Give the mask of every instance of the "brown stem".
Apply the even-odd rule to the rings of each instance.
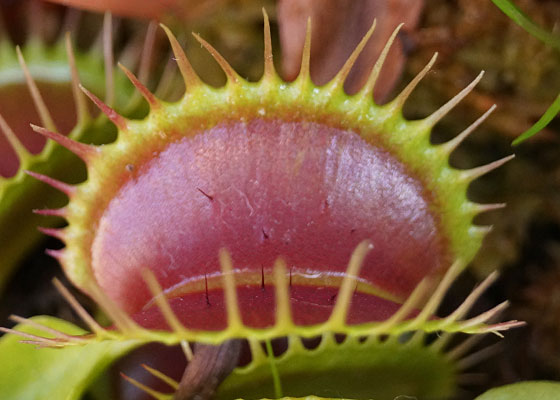
[[[241,340],[237,339],[233,339],[225,342],[218,346],[199,344],[195,345],[194,354],[183,375],[178,389],[174,396],[174,400],[209,400],[213,398],[217,388],[220,384],[231,372],[237,365],[241,348]]]

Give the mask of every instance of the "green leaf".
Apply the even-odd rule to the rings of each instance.
[[[560,52],[560,36],[548,32],[536,24],[524,13],[509,0],[492,0],[497,7],[513,21],[527,32],[547,45],[553,47]],[[560,111],[560,94],[542,117],[530,128],[512,142],[512,146],[517,146],[543,129],[551,122]]]
[[[513,147],[520,144],[534,135],[546,127],[556,116],[560,111],[560,93],[551,106],[547,110],[543,115],[532,127],[522,134],[512,142]]]
[[[293,337],[289,338],[287,351],[278,357],[270,357],[263,354],[253,353],[253,361],[245,367],[236,368],[217,389],[216,400],[241,399],[278,398],[276,394],[280,385],[284,396],[294,398],[303,397],[311,393],[323,398],[392,400],[396,398],[441,399],[451,398],[456,389],[456,378],[459,371],[456,360],[451,359],[447,354],[426,344],[413,335],[393,337],[386,340],[371,336],[364,341],[357,337],[347,337],[344,342],[338,344],[334,334],[325,333],[318,347],[314,349],[306,349],[300,339]]]
[[[546,44],[560,51],[560,37],[545,30],[536,24],[524,13],[509,0],[492,0],[495,5],[514,22],[530,34]]]
[[[538,381],[528,381],[513,384],[490,390],[475,399],[476,400],[525,400],[529,399],[534,400],[556,400],[560,399],[560,382]]]
[[[82,346],[70,346],[63,348],[39,348],[33,345],[21,343],[22,338],[12,334],[7,334],[0,339],[0,392],[3,400],[42,400],[46,399],[59,400],[70,400],[79,399],[86,389],[109,364],[142,343],[138,341],[111,341],[95,342]],[[32,318],[32,321],[70,335],[80,335],[86,332],[68,322],[52,317],[41,316]],[[18,325],[15,330],[43,336],[44,332],[30,326]]]

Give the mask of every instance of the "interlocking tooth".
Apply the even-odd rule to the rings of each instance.
[[[484,71],[481,71],[477,77],[473,81],[450,100],[429,116],[425,118],[422,122],[431,129],[434,125],[438,122],[450,111],[466,97],[474,88],[480,81],[484,75]]]
[[[37,228],[40,232],[44,234],[58,239],[62,241],[64,241],[65,237],[64,230],[62,229],[51,228],[43,227],[37,227]]]
[[[471,336],[457,345],[451,349],[446,353],[448,359],[453,360],[459,359],[468,352],[478,343],[484,338],[486,334],[480,334]],[[446,333],[443,341],[444,343],[440,345],[439,343],[435,346],[436,350],[440,348],[450,340],[453,336],[452,334]]]
[[[175,390],[179,389],[179,384],[178,382],[159,371],[153,368],[152,368],[145,364],[141,364],[141,367],[151,374],[152,375],[168,385],[169,386]]]
[[[270,24],[268,15],[264,7],[263,7],[262,11],[264,20],[264,70],[263,79],[267,80],[271,80],[277,75],[274,67],[272,49]]]
[[[160,24],[161,28],[163,29],[167,36],[171,46],[178,66],[181,73],[187,89],[187,91],[195,87],[204,85],[197,73],[195,72],[186,55],[182,47],[179,43],[174,35],[169,28],[162,24]]]
[[[60,191],[64,193],[69,197],[73,195],[76,189],[75,186],[67,184],[45,175],[31,171],[25,170],[24,172],[34,178],[43,182]]]
[[[64,250],[46,249],[45,251],[46,254],[55,259],[59,261],[61,260],[64,254]]]
[[[48,109],[30,72],[22,54],[20,47],[16,45],[16,51],[18,60],[24,74],[29,91],[39,115],[43,125],[52,131],[58,131],[53,119]]]
[[[520,327],[526,326],[527,324],[525,321],[512,320],[504,322],[488,325],[481,327],[474,327],[473,332],[469,332],[469,330],[465,330],[465,333],[492,333],[497,336],[502,338],[504,337],[501,332]]]
[[[77,120],[78,125],[83,124],[91,118],[89,112],[84,94],[79,88],[80,80],[78,71],[76,65],[75,57],[71,40],[70,32],[67,32],[65,36],[65,44],[71,75],[71,82],[73,95],[76,108]]]
[[[307,85],[310,81],[310,56],[311,46],[312,24],[310,16],[307,20],[305,40],[303,49],[300,70],[297,80],[301,82],[301,85]]]
[[[159,392],[151,388],[128,376],[121,372],[120,374],[123,379],[124,379],[137,388],[151,396],[157,400],[168,400],[170,399],[170,395]]]
[[[4,133],[4,137],[5,137],[16,154],[20,163],[27,158],[31,156],[31,154],[23,144],[8,124],[0,113],[0,130]]]
[[[359,92],[363,98],[370,100],[373,95],[373,91],[381,70],[388,54],[393,44],[398,33],[404,24],[401,22],[393,32],[382,51],[370,73],[369,77],[366,83],[363,88]]]
[[[453,322],[461,319],[469,312],[472,307],[480,297],[497,279],[499,274],[495,271],[491,274],[471,292],[459,307],[452,313],[446,318],[452,323]]]
[[[55,209],[35,209],[31,211],[35,214],[46,216],[54,216],[61,217],[65,218],[67,215],[67,210],[64,206],[63,208]]]
[[[472,181],[479,177],[488,173],[498,168],[512,159],[516,156],[513,154],[503,158],[482,166],[467,170],[463,170],[459,171],[460,175],[460,178],[468,182]]]
[[[131,41],[127,42],[119,53],[118,57],[115,56],[116,60],[117,61],[132,68],[136,68],[140,63],[142,56],[143,47],[145,38],[144,38],[139,35],[135,37],[131,38]],[[128,102],[133,103],[138,100],[139,100],[140,96],[139,93],[134,101],[134,97],[131,97]],[[114,68],[113,67],[113,71],[116,72]],[[115,31],[114,27],[112,31]],[[114,67],[117,65],[112,65]]]
[[[504,301],[487,311],[467,320],[463,321],[462,327],[465,329],[478,325],[485,323],[490,320],[494,318],[499,314],[503,312],[509,305],[509,301]]]
[[[104,114],[116,125],[118,129],[125,133],[128,129],[128,124],[126,119],[102,101],[96,96],[80,84],[79,87]]]
[[[104,337],[106,332],[99,324],[80,304],[77,300],[63,284],[59,280],[55,278],[53,281],[53,283],[58,292],[62,295],[67,302],[89,328],[93,332],[100,337]]]
[[[448,156],[452,152],[480,125],[489,117],[496,108],[496,105],[494,104],[481,116],[468,127],[458,135],[453,138],[447,142],[440,145],[439,147],[442,151],[445,156]]]
[[[42,336],[35,335],[23,332],[8,328],[0,327],[0,332],[3,332],[7,334],[12,334],[21,337],[29,339],[21,342],[22,343],[32,344],[41,347],[59,347],[63,346],[59,340],[46,338]]]
[[[459,370],[466,370],[476,365],[494,355],[498,353],[496,352],[503,347],[503,343],[498,342],[494,344],[487,346],[482,349],[472,353],[465,357],[457,361],[456,366]]]
[[[161,286],[152,271],[148,269],[144,269],[142,272],[142,276],[153,296],[153,299],[157,305],[169,326],[174,332],[181,333],[186,330],[185,328],[178,319],[176,315],[172,310],[163,291]]]
[[[147,27],[143,39],[139,34],[136,39],[129,42],[121,52],[119,58],[119,63],[132,69],[136,69],[135,76],[139,82],[149,82],[150,74],[154,57],[153,54],[156,43],[156,37],[158,25],[157,21],[150,21]],[[131,111],[137,108],[142,97],[144,97],[141,90],[136,90],[126,104],[126,110]]]
[[[222,248],[219,253],[219,261],[222,271],[222,275],[226,308],[228,324],[228,329],[234,330],[243,330],[243,325],[238,302],[236,285],[233,270],[233,264],[229,253]]]
[[[273,274],[274,272],[274,280],[276,295],[276,326],[283,329],[289,330],[293,325],[293,321],[291,313],[289,281],[287,275],[287,270],[285,262],[279,259],[275,264]]]
[[[399,309],[388,319],[379,323],[377,327],[377,331],[384,332],[407,318],[417,308],[419,308],[422,301],[426,296],[431,285],[427,279],[425,278],[418,284]]]
[[[347,77],[355,63],[357,59],[360,55],[374,32],[376,25],[376,21],[375,18],[367,32],[355,48],[352,53],[348,58],[343,66],[336,75],[331,81],[328,85],[333,87],[333,89],[342,89],[345,81]]]
[[[56,142],[70,151],[82,159],[86,163],[91,160],[92,157],[99,153],[99,148],[93,146],[78,142],[58,133],[50,131],[42,127],[37,126],[33,124],[30,124],[31,128],[37,133]]]
[[[156,38],[158,23],[154,21],[150,21],[147,28],[140,63],[138,70],[138,78],[140,82],[147,82],[149,77],[151,65],[154,58],[153,55],[153,51],[155,47]]]
[[[505,203],[492,203],[490,204],[474,204],[473,206],[473,210],[475,214],[478,214],[491,211],[502,209],[506,207],[508,205]]]
[[[411,81],[397,96],[392,102],[394,109],[401,109],[406,101],[417,86],[429,72],[435,63],[439,54],[436,52],[427,64]]]
[[[82,343],[86,341],[85,339],[78,336],[69,335],[57,330],[36,322],[30,319],[21,317],[16,315],[10,315],[9,319],[19,324],[26,325],[33,327],[44,332],[53,335],[57,339],[63,340],[69,342]]]
[[[133,73],[120,63],[118,63],[119,68],[122,70],[130,81],[141,94],[148,103],[152,109],[156,109],[160,108],[160,103],[151,91],[144,85],[140,81]]]
[[[175,76],[177,64],[173,56],[172,57],[170,53],[168,60],[160,77],[159,81],[155,90],[154,95],[158,98],[164,98],[169,99],[174,92],[175,86],[174,87]]]
[[[235,84],[239,83],[242,79],[238,74],[222,55],[211,45],[199,35],[193,32],[192,34],[195,38],[211,55],[219,65],[228,78],[228,82],[234,83]]]
[[[102,309],[111,319],[117,328],[125,335],[134,337],[136,335],[142,333],[142,328],[124,311],[111,299],[107,296],[95,282],[93,282],[87,287],[87,291]]]
[[[417,316],[412,320],[412,326],[417,327],[428,320],[436,311],[452,283],[458,275],[466,266],[464,262],[459,259],[453,263],[425,305]]]
[[[187,340],[181,340],[180,345],[186,357],[187,361],[189,361],[189,362],[193,359],[194,355],[192,348],[190,344]]]
[[[113,72],[114,60],[112,45],[113,41],[112,37],[113,33],[112,20],[112,16],[110,12],[106,12],[104,15],[103,24],[103,53],[104,57],[105,79],[106,88],[105,93],[105,102],[109,107],[113,106],[115,96],[114,89],[114,70]]]
[[[342,327],[346,325],[346,321],[349,311],[355,283],[358,278],[360,270],[367,255],[374,247],[370,241],[362,241],[354,251],[351,257],[337,296],[336,302],[333,308],[331,315],[326,323],[334,329]]]

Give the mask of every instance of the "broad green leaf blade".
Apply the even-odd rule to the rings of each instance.
[[[3,400],[42,400],[46,399],[59,400],[78,400],[87,388],[108,365],[129,351],[143,343],[139,341],[111,341],[95,342],[82,346],[71,346],[57,349],[39,348],[33,345],[21,343],[22,338],[15,335],[7,334],[0,339],[0,392]],[[41,316],[32,318],[33,321],[67,334],[78,335],[85,333],[83,330],[68,322],[52,317]],[[38,330],[27,326],[18,325],[17,330],[33,334],[45,334]]]
[[[540,381],[527,381],[492,389],[478,397],[474,400],[556,400],[560,399],[560,382]]]

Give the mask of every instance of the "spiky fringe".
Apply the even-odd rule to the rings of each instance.
[[[289,277],[284,261],[280,260],[275,263],[272,281],[276,295],[276,322],[274,326],[258,330],[245,325],[241,320],[232,262],[227,252],[221,251],[220,260],[228,321],[227,327],[223,331],[203,332],[189,329],[181,323],[170,307],[166,297],[154,276],[149,270],[145,270],[144,276],[156,304],[169,326],[169,331],[148,330],[140,326],[101,291],[97,291],[91,295],[103,310],[112,320],[116,329],[107,330],[96,323],[61,284],[56,281],[55,286],[92,331],[92,335],[73,337],[55,335],[55,339],[35,337],[35,344],[48,347],[61,347],[103,340],[138,340],[144,342],[160,342],[168,345],[194,341],[212,344],[218,344],[230,338],[249,338],[257,340],[266,340],[293,335],[306,338],[320,336],[326,332],[362,337],[390,335],[395,336],[414,331],[429,333],[435,332],[476,334],[491,333],[501,336],[500,332],[522,325],[520,321],[511,321],[495,324],[486,324],[496,318],[507,306],[505,302],[476,317],[463,319],[472,306],[495,279],[496,275],[491,275],[476,289],[465,300],[455,311],[445,318],[436,318],[435,314],[446,292],[464,266],[461,261],[454,263],[427,302],[423,304],[428,288],[427,280],[422,281],[396,313],[385,321],[351,325],[346,322],[356,279],[369,246],[366,241],[355,249],[339,291],[336,302],[329,319],[323,323],[312,326],[299,326],[294,323],[291,316]],[[411,311],[421,310],[415,317],[410,318]],[[17,317],[17,322],[24,323],[29,320]],[[447,336],[442,336],[442,343],[448,340]],[[51,328],[46,328],[45,333],[52,333]],[[41,328],[34,323],[35,328]]]
[[[63,264],[69,277],[92,297],[112,319],[117,329],[113,332],[95,327],[95,334],[87,340],[128,340],[157,341],[168,344],[192,341],[216,344],[231,338],[251,338],[263,340],[292,335],[311,338],[329,332],[357,336],[397,335],[410,331],[431,332],[496,333],[520,325],[517,321],[486,325],[505,307],[505,303],[477,317],[462,319],[479,294],[470,295],[463,305],[446,318],[434,319],[434,314],[448,288],[476,251],[487,229],[471,225],[472,219],[477,213],[493,209],[498,206],[474,204],[466,199],[466,188],[473,179],[498,167],[509,158],[467,171],[454,170],[447,165],[448,153],[485,118],[491,110],[451,142],[434,148],[429,142],[430,129],[436,123],[471,91],[481,78],[482,73],[455,97],[430,116],[420,121],[407,121],[402,118],[401,109],[409,94],[435,61],[434,57],[426,67],[394,101],[384,106],[377,106],[373,101],[373,90],[381,67],[400,26],[394,32],[382,53],[363,89],[356,96],[347,96],[342,87],[347,74],[373,31],[373,26],[339,73],[331,82],[322,87],[315,87],[309,78],[310,28],[306,39],[300,76],[291,84],[282,82],[273,68],[268,17],[265,12],[265,72],[260,83],[250,83],[241,78],[222,56],[202,38],[195,36],[221,66],[228,79],[225,88],[217,89],[210,88],[201,82],[172,33],[164,26],[188,90],[180,102],[165,107],[131,72],[122,69],[152,107],[150,115],[143,121],[128,120],[85,89],[82,89],[119,129],[119,141],[96,151],[87,146],[72,143],[46,130],[37,129],[81,156],[88,166],[89,181],[71,188],[59,182],[40,176],[36,177],[67,193],[71,202],[63,212],[69,223],[68,228],[51,233],[66,242],[68,248],[55,255]],[[171,330],[167,332],[150,331],[139,326],[105,294],[95,281],[91,271],[89,250],[92,239],[92,201],[96,210],[101,206],[91,195],[103,191],[105,199],[109,197],[106,193],[119,188],[106,187],[103,177],[107,171],[115,169],[120,161],[112,152],[114,148],[131,155],[141,150],[134,134],[138,130],[145,135],[140,145],[151,148],[146,143],[162,147],[161,132],[176,123],[176,109],[180,110],[183,119],[206,112],[205,104],[192,104],[196,97],[214,104],[227,103],[228,108],[240,101],[246,109],[254,106],[256,114],[269,113],[260,105],[270,98],[279,109],[282,104],[298,104],[298,112],[307,107],[341,117],[340,125],[351,130],[356,122],[370,127],[360,131],[365,140],[375,133],[383,144],[418,175],[428,189],[436,193],[436,201],[443,214],[456,217],[444,222],[443,231],[449,237],[455,261],[427,302],[423,304],[429,284],[424,280],[394,315],[386,321],[348,326],[347,320],[354,284],[369,245],[363,242],[354,253],[340,287],[335,306],[329,320],[315,326],[297,326],[291,318],[290,292],[284,263],[279,259],[274,266],[273,283],[276,289],[277,312],[275,325],[265,329],[254,329],[243,324],[238,304],[232,261],[227,252],[221,252],[220,259],[228,324],[225,330],[217,332],[200,332],[191,330],[180,323],[153,274],[146,270],[144,277]],[[422,309],[413,319],[406,319],[414,309]],[[168,113],[166,107],[173,108],[174,113]]]
[[[131,121],[113,110],[111,95],[103,102],[73,79],[78,108],[86,111],[79,87],[119,129],[119,141],[102,149],[78,143],[60,135],[46,123],[35,131],[56,141],[81,157],[88,167],[89,181],[74,187],[35,173],[30,174],[68,195],[71,203],[63,209],[38,211],[42,214],[61,216],[68,220],[69,226],[61,230],[42,230],[66,242],[67,249],[52,254],[63,263],[70,278],[93,298],[114,323],[114,329],[107,329],[98,324],[58,281],[55,285],[93,333],[79,336],[68,335],[26,319],[14,316],[15,321],[44,331],[45,336],[24,334],[8,329],[0,330],[24,336],[26,342],[45,347],[78,346],[93,342],[135,340],[142,343],[182,344],[190,355],[189,342],[217,344],[235,337],[249,340],[253,360],[243,371],[260,368],[267,363],[276,368],[282,361],[263,352],[260,342],[282,337],[289,337],[289,347],[283,360],[311,353],[302,346],[302,338],[322,337],[323,349],[344,351],[344,346],[357,346],[358,350],[383,342],[424,347],[436,352],[443,351],[454,333],[478,334],[493,333],[500,336],[501,332],[524,324],[517,321],[493,323],[508,303],[503,303],[475,317],[465,318],[471,307],[497,276],[492,275],[470,294],[456,310],[446,317],[437,319],[435,313],[449,287],[476,252],[487,229],[471,225],[474,215],[503,206],[474,204],[466,199],[466,188],[472,180],[506,162],[508,158],[472,170],[456,171],[447,165],[448,156],[492,111],[493,107],[453,140],[436,147],[429,144],[430,129],[472,90],[481,78],[481,74],[461,92],[429,117],[419,121],[405,121],[400,111],[408,97],[435,62],[436,56],[389,105],[379,106],[373,102],[373,89],[387,53],[400,28],[393,33],[362,90],[356,96],[347,96],[343,90],[343,84],[356,59],[372,34],[375,23],[334,79],[323,87],[314,86],[309,76],[310,30],[308,26],[299,77],[292,83],[282,82],[274,69],[268,18],[265,12],[265,64],[263,77],[259,83],[246,82],[211,45],[195,35],[222,68],[227,77],[226,87],[219,89],[208,88],[199,78],[171,31],[163,25],[187,88],[182,101],[168,106],[141,83],[141,79],[121,65],[122,70],[150,106],[150,115],[143,121]],[[98,193],[105,172],[114,168],[121,160],[114,161],[112,151],[135,153],[134,137],[146,124],[152,128],[142,140],[153,144],[164,129],[175,123],[169,109],[180,110],[184,119],[196,114],[201,106],[191,107],[196,98],[206,98],[211,103],[227,102],[229,106],[242,102],[260,116],[271,112],[260,105],[271,99],[278,105],[294,103],[305,111],[305,107],[341,117],[341,127],[352,129],[359,123],[371,123],[370,129],[361,132],[366,141],[376,133],[383,145],[421,177],[429,177],[422,182],[434,193],[442,214],[457,216],[442,228],[450,239],[455,260],[434,291],[427,279],[421,282],[395,314],[383,321],[352,325],[347,322],[353,292],[364,258],[371,247],[367,242],[361,243],[354,251],[343,279],[330,317],[322,323],[311,326],[298,326],[292,318],[289,277],[285,263],[280,259],[275,263],[271,280],[276,296],[276,318],[273,326],[257,330],[243,323],[237,297],[234,263],[226,251],[220,253],[221,276],[227,315],[227,327],[221,331],[196,331],[185,326],[173,311],[164,292],[153,273],[145,269],[143,277],[153,296],[153,300],[170,328],[166,331],[147,330],[139,325],[104,293],[94,280],[89,261],[92,193]],[[447,352],[446,358],[464,366],[473,361],[463,357],[475,340],[469,339]],[[139,382],[124,376],[133,384],[158,399],[171,399],[170,395],[157,392]],[[146,370],[176,390],[177,383],[146,365]],[[432,343],[426,344],[427,335],[436,332],[440,334]],[[334,338],[338,333],[346,336],[344,343],[339,345]],[[104,43],[111,42],[106,33]]]
[[[44,128],[34,127],[37,132],[51,138],[38,154],[32,154],[24,145],[2,116],[0,114],[0,134],[4,134],[15,154],[19,167],[14,175],[8,177],[0,176],[0,225],[7,233],[0,232],[0,236],[11,239],[3,248],[1,254],[3,262],[0,271],[0,287],[11,272],[15,263],[28,247],[32,246],[40,237],[35,227],[40,223],[50,226],[60,225],[61,221],[53,218],[46,221],[30,214],[32,210],[41,206],[45,188],[25,173],[36,176],[42,175],[69,176],[69,165],[76,162],[56,142],[62,143],[84,159],[86,148],[97,153],[97,148],[78,143],[87,136],[89,141],[93,130],[105,135],[104,129],[100,129],[105,123],[103,118],[94,118],[90,112],[85,94],[79,89],[80,81],[78,66],[85,67],[90,76],[100,75],[98,81],[103,82],[103,66],[98,64],[104,60],[113,59],[110,42],[105,42],[105,52],[99,51],[95,45],[87,52],[82,52],[76,57],[71,42],[71,31],[58,39],[53,46],[42,44],[41,29],[37,28],[31,35],[30,43],[20,48],[13,45],[4,36],[0,42],[0,51],[2,55],[0,70],[5,66],[12,72],[20,65],[23,83],[29,90],[34,107]],[[34,77],[40,70],[41,82],[49,82],[51,66],[55,66],[54,82],[60,84],[60,71],[63,67],[68,70],[68,83],[72,90],[76,115],[76,123],[71,132],[62,132],[68,136],[61,135]],[[148,81],[154,30],[157,25],[151,24],[148,30],[146,41],[142,54],[137,52],[139,59],[129,59],[127,64],[140,64],[140,76],[143,81]],[[119,98],[118,110],[128,113],[139,108],[140,97],[127,98],[126,104]],[[78,24],[80,15],[78,11],[70,11],[64,26],[73,32]],[[130,86],[124,79],[119,79],[109,86],[111,91],[115,91],[115,84],[119,91],[130,92]],[[65,215],[60,211],[54,210],[37,210],[37,214],[61,217]],[[104,62],[106,77],[112,76],[115,68],[112,62]],[[168,69],[162,80],[173,81],[174,69]],[[14,215],[29,215],[23,220],[18,221],[16,227],[13,219]],[[110,30],[110,20],[106,17],[104,31]],[[130,46],[137,46],[137,40],[132,40]],[[41,23],[41,16],[35,16],[36,22]],[[167,91],[163,88],[160,92],[163,96]],[[103,141],[101,136],[94,140]],[[51,201],[50,205],[57,204]]]

